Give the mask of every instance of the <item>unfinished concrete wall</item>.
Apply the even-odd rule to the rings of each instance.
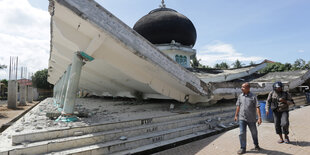
[[[33,92],[32,90],[33,96],[33,100],[37,101],[39,97],[39,94],[37,88],[32,88]]]
[[[20,85],[19,92],[20,96],[19,105],[22,106],[26,105],[26,99],[27,91],[27,87],[24,85]]]
[[[11,109],[17,108],[17,81],[15,80],[9,80],[8,83],[8,108],[12,108]]]
[[[28,86],[27,89],[28,90],[27,93],[27,101],[28,103],[32,103],[33,101],[33,87],[32,86]]]

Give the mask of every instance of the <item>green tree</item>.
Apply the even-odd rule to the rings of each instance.
[[[280,63],[276,62],[278,63],[268,63],[266,67],[259,71],[262,73],[277,72],[281,72],[285,71],[286,68],[284,64]]]
[[[238,59],[232,64],[233,66],[233,68],[241,68],[243,66],[239,60]]]
[[[48,89],[54,88],[52,87],[54,86],[50,84],[50,82],[49,84],[47,80],[48,74],[48,70],[46,69],[42,69],[44,70],[37,71],[32,78],[33,86],[37,88]]]
[[[289,63],[285,63],[284,66],[284,71],[290,71],[292,67],[293,66]]]
[[[206,68],[210,69],[213,68],[207,65],[202,65],[202,68]]]
[[[216,63],[218,64],[215,64],[214,68],[219,69],[229,69],[229,65],[225,62],[221,62],[220,64]]]
[[[3,83],[7,88],[8,86],[8,81],[6,79],[2,79],[0,82],[1,83]]]
[[[191,67],[196,68],[197,68],[202,65],[200,63],[201,59],[197,60],[196,54],[193,59],[190,61]]]
[[[252,61],[251,60],[250,65],[254,65],[256,64]]]
[[[302,59],[297,59],[292,66],[292,68],[290,69],[295,70],[302,70],[306,69],[306,61]]]
[[[0,69],[4,69],[8,67],[5,65],[0,65]]]
[[[309,62],[305,65],[305,69],[308,69],[309,71],[310,67],[310,61],[307,61]]]

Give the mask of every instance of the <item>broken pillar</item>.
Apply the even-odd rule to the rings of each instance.
[[[27,89],[27,101],[28,103],[32,103],[33,101],[33,87],[32,86],[28,86]]]
[[[54,105],[56,105],[56,101],[57,89],[57,83],[55,83],[53,89],[53,97]]]
[[[19,102],[19,106],[25,106],[26,104],[26,100],[27,90],[27,86],[22,84],[21,84],[19,88],[20,99]]]
[[[73,57],[73,60],[70,73],[69,75],[69,79],[67,87],[67,90],[64,102],[63,114],[65,114],[69,115],[73,114],[74,110],[75,103],[78,89],[81,72],[81,71],[83,64],[83,60],[79,53],[75,53]]]
[[[63,108],[66,94],[67,93],[67,89],[68,85],[69,77],[71,69],[71,65],[69,65],[65,73],[64,79],[61,91],[60,105],[58,106],[61,108]]]
[[[14,109],[17,108],[17,81],[15,80],[9,80],[8,83],[8,108]]]
[[[62,78],[61,76],[57,84],[56,91],[56,98],[55,96],[56,100],[56,105],[59,106],[60,102],[60,92],[61,94],[60,88],[62,84]]]

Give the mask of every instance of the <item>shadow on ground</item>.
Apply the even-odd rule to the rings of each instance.
[[[292,154],[291,154],[279,151],[272,150],[268,150],[263,148],[262,147],[260,151],[255,151],[257,150],[252,149],[246,152],[249,153],[261,154],[276,155],[281,155],[279,154],[284,155],[294,155]]]
[[[302,141],[291,141],[290,143],[291,145],[300,146],[310,146],[310,142]]]

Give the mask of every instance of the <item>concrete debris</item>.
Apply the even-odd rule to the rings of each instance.
[[[60,112],[48,112],[46,113],[46,117],[48,117],[48,118],[53,120],[59,117],[61,114]]]
[[[169,111],[170,105],[169,101],[165,102],[144,104],[132,106],[133,105],[128,105],[120,104],[125,101],[113,101],[101,99],[87,98],[79,98],[75,101],[78,108],[75,110],[78,114],[80,121],[67,123],[68,122],[58,122],[51,120],[48,116],[52,117],[56,117],[60,114],[57,107],[56,109],[54,104],[53,99],[49,98],[40,103],[29,112],[23,116],[20,120],[17,121],[3,133],[0,137],[0,141],[8,145],[2,145],[5,147],[12,143],[11,135],[39,132],[43,132],[51,130],[58,130],[71,128],[88,126],[100,124],[110,123],[133,120],[145,118],[166,116],[175,115],[179,112],[187,114],[190,113],[200,112],[196,114],[201,121],[202,119],[203,126],[206,128],[212,129],[217,126],[218,122],[216,116],[217,112],[213,114],[205,110],[211,108],[208,106],[202,106],[197,110],[196,106],[189,107],[190,112],[183,112],[181,108],[181,104],[174,103],[174,112]],[[77,130],[76,131],[73,136],[78,136],[85,135],[85,132]],[[121,137],[116,137],[120,140],[128,140],[127,134]],[[89,112],[93,116],[89,117],[80,117],[83,115],[88,115]],[[205,118],[199,118],[199,116],[208,116]],[[134,110],[139,112],[133,112]],[[199,115],[202,113],[204,115]],[[101,106],[101,108],[97,107]],[[84,110],[86,111],[79,111]]]
[[[24,130],[24,128],[22,127],[17,127],[19,128],[15,129],[15,132],[20,132]]]
[[[228,127],[223,124],[218,124],[217,127],[223,128],[227,128]]]
[[[44,128],[40,126],[36,126],[36,129],[41,130],[39,129],[43,129]]]
[[[232,126],[236,124],[235,122],[228,123],[230,124],[228,125]]]
[[[83,132],[81,131],[76,131],[78,132],[74,132],[74,136],[79,136],[83,135]]]
[[[24,147],[28,147],[26,146],[30,143],[28,142],[23,142],[21,143]]]
[[[125,136],[121,136],[119,139],[123,141],[127,140],[127,137]]]
[[[208,129],[215,129],[213,128],[215,127],[210,124],[208,124]]]

